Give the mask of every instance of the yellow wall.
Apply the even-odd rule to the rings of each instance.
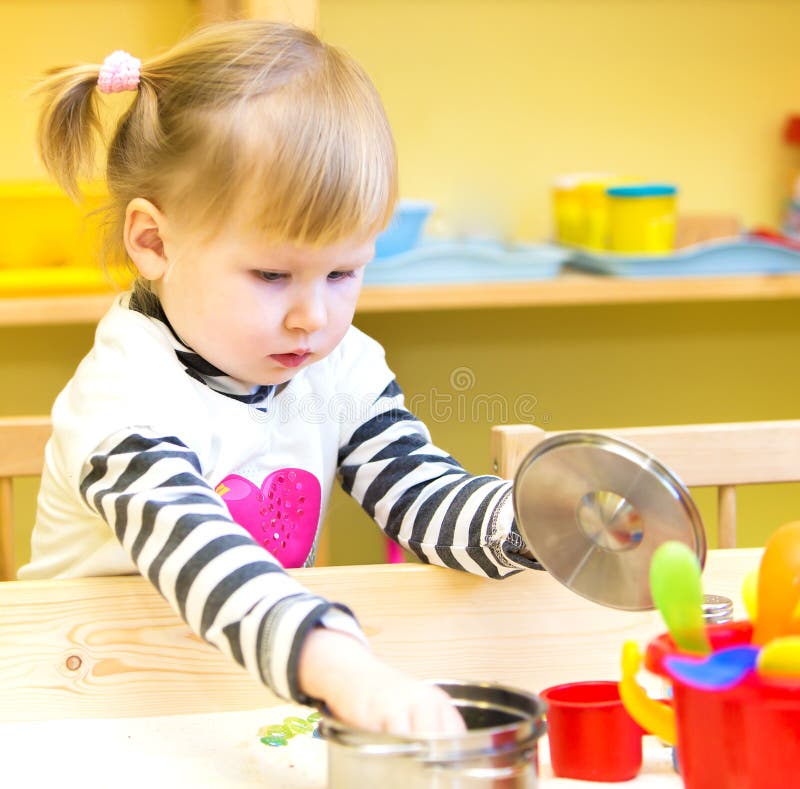
[[[471,214],[491,215],[496,227],[537,239],[549,231],[548,185],[555,174],[574,171],[611,171],[673,181],[679,184],[683,209],[737,212],[750,223],[773,221],[791,155],[779,139],[785,114],[800,109],[799,3],[780,0],[439,0],[424,2],[401,0],[321,0],[321,33],[350,51],[363,63],[382,91],[399,143],[404,194],[437,200],[457,227],[468,225]]]
[[[440,228],[540,239],[550,231],[548,187],[554,174],[579,170],[610,170],[675,181],[685,210],[736,211],[748,224],[777,221],[785,180],[796,155],[781,144],[780,127],[786,114],[800,108],[799,4],[782,0],[484,0],[321,0],[320,33],[355,54],[378,83],[397,134],[403,195],[433,199],[439,204]],[[402,385],[439,442],[475,472],[488,471],[488,416],[477,405],[482,398],[511,405],[520,394],[536,396],[535,420],[555,428],[798,417],[795,393],[799,390],[797,305],[793,302],[522,309],[359,317],[356,323],[383,342]],[[66,1],[2,3],[0,38],[0,178],[39,176],[32,145],[34,114],[21,95],[46,66],[80,60],[99,61],[110,49],[125,48],[146,57],[191,28],[198,8],[191,0]],[[91,326],[0,330],[0,414],[45,411],[91,341]],[[380,538],[344,495],[336,495],[332,507],[334,561],[369,560],[380,556]],[[779,496],[763,489],[742,494],[743,545],[759,544],[770,529],[800,513],[797,487]],[[448,404],[464,411],[443,422],[437,417]],[[701,506],[713,528],[708,496],[700,495]],[[472,384],[455,389],[456,379]]]
[[[35,103],[27,94],[46,69],[83,62],[99,63],[114,49],[125,49],[143,58],[155,54],[192,29],[198,14],[197,3],[190,0],[20,0],[5,0],[0,6],[0,114],[3,121],[0,130],[0,179],[22,179],[44,175],[34,150]]]
[[[550,235],[549,187],[554,175],[577,171],[620,172],[678,183],[682,211],[734,212],[748,225],[778,222],[789,173],[800,164],[800,153],[787,148],[779,137],[786,114],[800,110],[800,58],[797,45],[800,4],[775,0],[320,0],[320,33],[349,51],[364,65],[380,89],[398,141],[402,196],[432,199],[439,207],[434,227],[444,232],[490,234],[539,240]],[[488,417],[480,402],[513,404],[519,395],[536,395],[535,418],[552,429],[796,417],[800,370],[795,362],[800,334],[795,303],[580,307],[361,317],[356,323],[383,342],[399,379],[438,441],[476,472],[488,471]],[[759,545],[774,526],[800,514],[800,486],[740,491],[741,545]],[[695,491],[714,543],[715,503],[707,491]],[[449,395],[452,408],[464,407],[465,418],[436,421],[434,412]],[[334,500],[337,525],[358,514],[351,502],[341,495]],[[475,382],[465,390],[452,386],[464,377]]]

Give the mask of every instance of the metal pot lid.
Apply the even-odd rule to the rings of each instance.
[[[624,610],[653,609],[648,573],[653,552],[665,541],[678,540],[690,546],[703,567],[706,554],[705,529],[689,491],[671,471],[645,450],[609,435],[584,432],[558,433],[534,447],[522,462],[514,479],[514,505],[517,524],[533,554],[548,572],[574,592],[597,603]]]

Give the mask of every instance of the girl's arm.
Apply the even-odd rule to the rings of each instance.
[[[361,631],[349,609],[312,594],[287,574],[276,560],[231,519],[225,504],[202,477],[197,456],[174,436],[159,436],[142,430],[110,437],[91,457],[79,488],[86,503],[108,523],[144,577],[148,578],[195,632],[235,660],[279,696],[302,703],[321,701],[346,722],[374,730],[397,726],[402,731],[419,730],[418,725],[436,725],[438,730],[458,730],[464,727],[451,704],[439,691],[386,667],[371,654]]]
[[[405,408],[402,391],[393,380],[377,398],[363,421],[349,430],[339,450],[339,475],[342,486],[378,523],[389,537],[415,553],[420,560],[495,578],[506,577],[524,568],[541,567],[528,552],[514,520],[511,482],[492,476],[472,476],[462,468],[454,458],[434,445],[424,424]]]
[[[85,502],[107,522],[138,568],[198,635],[221,649],[280,696],[303,701],[297,678],[297,654],[303,638],[319,623],[340,627],[357,638],[364,638],[350,612],[308,592],[285,572],[273,555],[255,543],[248,533],[232,520],[226,506],[201,475],[198,457],[175,436],[158,436],[141,429],[134,433],[112,436],[92,456],[80,487]]]

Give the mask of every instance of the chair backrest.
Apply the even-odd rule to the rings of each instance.
[[[13,478],[40,475],[44,464],[44,451],[45,445],[52,431],[51,421],[49,417],[34,416],[30,417],[0,417],[0,580],[11,580],[15,574],[14,551],[13,494]]]
[[[713,486],[718,488],[718,544],[722,549],[736,546],[736,485],[800,481],[800,420],[771,421],[604,429],[590,431],[612,435],[631,442],[648,451],[672,470],[688,486]],[[507,425],[492,428],[491,448],[494,471],[505,478],[512,478],[525,455],[536,445],[548,437],[564,431],[546,431],[532,425]]]

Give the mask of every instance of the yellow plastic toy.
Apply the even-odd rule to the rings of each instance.
[[[671,707],[664,703],[650,698],[636,680],[636,676],[641,666],[642,656],[637,644],[629,640],[623,644],[622,656],[622,678],[619,684],[620,697],[629,714],[643,728],[673,746],[677,740],[675,714]]]
[[[800,674],[800,636],[786,636],[769,641],[761,650],[758,656],[757,665],[758,673],[765,676],[798,678]]]
[[[772,534],[767,541],[758,572],[756,615],[752,643],[764,646],[773,639],[791,635],[800,635],[800,623],[795,616],[800,602],[800,520],[783,525]]]

